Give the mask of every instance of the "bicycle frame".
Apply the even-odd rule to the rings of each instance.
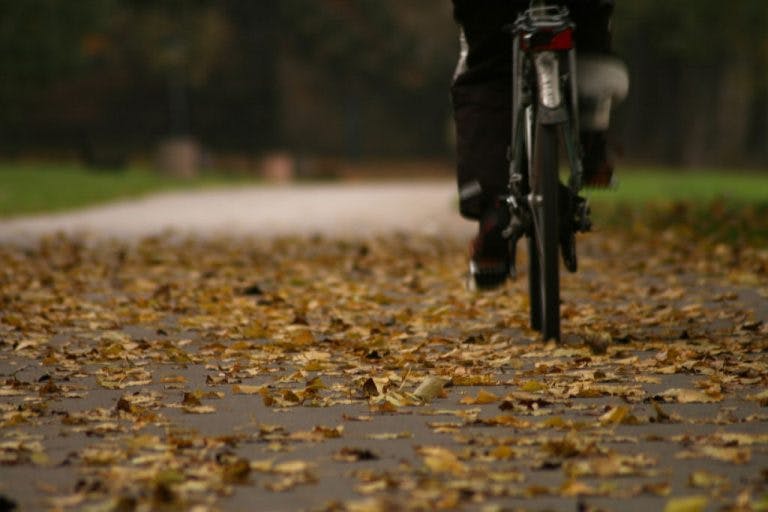
[[[531,8],[519,17],[513,27],[513,55],[512,140],[510,151],[509,187],[511,195],[508,201],[513,206],[525,197],[525,191],[519,189],[525,179],[526,163],[531,161],[531,151],[533,135],[531,131],[533,120],[537,117],[545,123],[561,125],[561,132],[571,170],[569,184],[573,193],[578,193],[582,186],[581,148],[578,131],[579,121],[576,68],[576,53],[573,42],[574,26],[570,20],[567,8],[540,6]],[[531,90],[531,83],[537,84],[535,90]],[[530,79],[533,72],[535,80]]]

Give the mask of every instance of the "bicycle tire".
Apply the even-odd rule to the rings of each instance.
[[[539,254],[537,246],[537,242],[534,230],[528,238],[527,251],[528,249],[528,278],[529,298],[530,320],[531,328],[537,331],[542,331],[542,306],[540,278],[540,271]]]
[[[533,229],[529,243],[529,294],[531,306],[531,327],[540,331],[544,340],[560,340],[560,311],[558,197],[559,187],[558,164],[559,151],[558,140],[558,126],[536,122],[530,180],[532,196]]]

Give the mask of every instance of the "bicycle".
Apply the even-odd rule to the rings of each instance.
[[[560,341],[560,276],[558,251],[563,231],[573,245],[575,233],[591,230],[588,202],[578,194],[582,187],[582,150],[579,138],[579,121],[576,50],[574,42],[574,26],[566,7],[548,5],[540,0],[533,0],[528,8],[509,29],[513,35],[512,137],[509,152],[509,194],[502,198],[508,204],[512,220],[505,233],[514,243],[523,236],[527,236],[529,261],[528,286],[530,301],[530,325],[535,330],[540,331],[543,339]],[[559,143],[562,139],[570,169],[567,186],[561,183],[559,175]],[[576,261],[574,256],[570,270],[576,272]]]

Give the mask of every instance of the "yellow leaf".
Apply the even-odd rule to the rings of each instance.
[[[378,493],[386,490],[390,484],[386,479],[382,478],[382,479],[372,481],[372,482],[359,485],[355,488],[356,492],[365,495]],[[346,502],[346,510],[351,511],[349,512],[368,510],[366,509],[350,508],[351,502]],[[388,508],[375,508],[371,511],[383,512],[390,509]]]
[[[763,407],[768,406],[768,389],[753,395],[746,397],[750,400],[757,401]]]
[[[727,478],[710,472],[705,470],[697,470],[689,475],[689,486],[697,488],[707,488],[720,486],[729,483]]]
[[[642,493],[646,493],[651,494],[658,496],[669,496],[672,490],[672,485],[668,482],[650,482],[642,485],[641,489]]]
[[[318,360],[309,360],[304,366],[302,370],[315,372],[324,370],[328,365],[322,361]]]
[[[48,455],[43,452],[33,452],[30,457],[32,463],[38,466],[46,466],[50,464],[50,459]]]
[[[245,394],[249,395],[256,394],[260,394],[265,388],[265,386],[261,386],[245,385],[234,384],[232,387],[232,392],[236,394]]]
[[[510,415],[499,415],[494,417],[486,419],[478,420],[484,424],[491,426],[504,426],[523,429],[531,428],[531,423],[525,420],[522,420]]]
[[[514,458],[516,454],[510,446],[506,445],[502,445],[495,448],[490,452],[491,458],[498,460],[506,460]]]
[[[749,462],[751,458],[751,451],[747,448],[723,447],[718,447],[709,445],[701,447],[701,453],[706,456],[735,464],[745,464]]]
[[[344,509],[350,512],[384,512],[392,509],[391,508],[390,504],[381,497],[372,497],[367,499],[347,501],[344,505]],[[366,489],[363,494],[374,492]],[[373,485],[379,487],[378,483],[374,482]]]
[[[452,376],[451,381],[454,386],[471,386],[494,385],[498,384],[498,380],[492,376],[494,375],[486,374],[484,375],[456,375]]]
[[[254,460],[250,461],[250,466],[251,470],[259,472],[264,472],[264,473],[272,471],[274,466],[274,459],[264,459],[262,460]]]
[[[476,397],[465,397],[460,400],[460,403],[467,405],[480,405],[493,403],[499,399],[498,396],[490,392],[481,389],[478,393]]]
[[[213,406],[207,405],[200,405],[194,406],[190,405],[182,406],[182,410],[187,413],[196,414],[209,414],[214,412],[217,410]]]
[[[668,501],[664,509],[664,512],[703,512],[707,505],[708,501],[705,496],[689,496],[687,497],[673,498]]]
[[[568,423],[560,416],[554,416],[549,418],[548,418],[542,422],[542,426],[546,428],[563,428],[568,426]]]
[[[461,463],[456,455],[451,451],[444,447],[432,446],[427,446],[419,448],[419,453],[424,456],[424,463],[432,472],[439,473],[449,473],[458,476],[466,473],[467,469],[465,465]]]
[[[274,472],[282,474],[288,474],[301,473],[306,471],[311,468],[311,464],[305,461],[299,460],[293,461],[288,461],[281,463],[275,465],[273,469]]]
[[[672,388],[663,392],[662,395],[665,399],[673,400],[679,403],[712,403],[722,400],[722,396],[711,396],[703,392],[698,390],[679,388]]]
[[[285,340],[294,345],[304,346],[312,344],[315,342],[315,338],[310,329],[305,326],[296,326],[292,325],[287,328],[285,334]]]
[[[365,436],[367,439],[378,440],[391,440],[396,439],[409,438],[413,437],[413,434],[409,432],[402,432],[398,433],[379,433],[369,434]]]
[[[538,381],[530,380],[522,384],[519,388],[523,391],[530,392],[532,393],[546,390],[546,386],[542,383]]]
[[[167,376],[160,379],[160,382],[164,384],[183,384],[187,382],[187,378],[183,376],[179,375],[175,376]]]
[[[389,401],[383,402],[371,405],[370,410],[371,412],[386,413],[393,413],[398,411],[397,406]]]
[[[589,495],[594,493],[594,488],[583,482],[576,480],[570,480],[562,485],[560,489],[560,493],[564,496],[572,496]]]
[[[625,419],[629,413],[629,407],[621,405],[620,406],[612,407],[609,411],[602,415],[599,419],[600,424],[605,425],[613,425],[621,423]]]

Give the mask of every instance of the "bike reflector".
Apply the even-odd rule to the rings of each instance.
[[[574,47],[573,36],[573,29],[569,27],[557,32],[553,31],[539,30],[534,32],[523,34],[521,38],[521,45],[524,50],[540,51],[555,50],[569,50]]]

